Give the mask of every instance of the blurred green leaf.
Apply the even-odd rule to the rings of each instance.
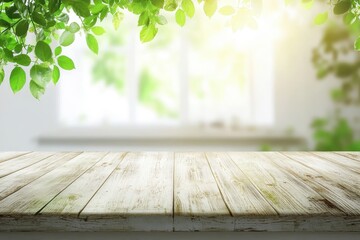
[[[337,3],[336,3],[333,10],[334,14],[339,15],[346,13],[350,9],[351,5],[351,0],[341,0]]]
[[[60,45],[64,46],[68,46],[72,44],[74,42],[75,38],[75,37],[74,33],[68,31],[64,31],[60,37],[60,42],[59,40]]]
[[[49,45],[43,41],[38,41],[35,47],[35,55],[41,60],[45,62],[51,60],[52,58],[52,51]]]
[[[52,70],[45,64],[39,64],[32,66],[32,68],[30,70],[30,76],[32,80],[32,81],[36,82],[36,84],[44,88],[45,88],[50,81],[51,81],[52,75]]]
[[[71,70],[75,69],[75,67],[74,63],[69,57],[62,55],[57,58],[58,64],[62,69],[67,70]]]
[[[60,71],[58,67],[56,66],[54,66],[52,74],[52,79],[54,84],[56,85],[58,83],[60,76]]]
[[[96,38],[91,34],[87,34],[86,39],[87,46],[88,46],[90,50],[94,52],[96,54],[98,54],[98,43]]]
[[[186,16],[184,11],[180,9],[179,8],[176,12],[175,16],[177,24],[182,27],[183,26],[185,25],[186,20]]]
[[[91,29],[94,34],[97,35],[102,35],[106,32],[105,29],[99,26],[96,26]]]
[[[192,0],[183,0],[182,3],[182,8],[188,17],[192,18],[194,16],[195,12],[195,8],[193,3]]]
[[[327,21],[328,17],[328,12],[322,12],[324,13],[320,13],[315,17],[314,22],[316,25],[320,25],[325,23]]]
[[[38,99],[38,101],[43,94],[44,94],[45,90],[44,88],[40,86],[35,82],[31,80],[30,83],[30,91],[34,98]]]
[[[204,0],[204,8],[203,6],[205,14],[209,17],[213,16],[213,15],[215,12],[217,8],[217,0]]]
[[[26,74],[24,70],[20,67],[16,67],[11,71],[10,78],[10,85],[13,92],[16,93],[20,91],[22,89],[26,82]]]
[[[31,62],[31,60],[29,56],[25,54],[20,54],[16,56],[15,55],[13,59],[14,61],[15,62],[20,65],[27,66],[29,66]]]
[[[5,75],[4,69],[1,67],[0,68],[0,85],[1,85],[4,79]]]
[[[157,33],[157,28],[152,24],[148,25],[150,26],[144,26],[141,31],[140,34],[140,40],[143,42],[147,42],[151,41],[156,35]]]

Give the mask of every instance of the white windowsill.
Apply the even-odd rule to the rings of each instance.
[[[238,130],[224,129],[215,129],[195,127],[183,127],[181,128],[175,127],[107,127],[89,128],[60,128],[51,132],[46,133],[42,135],[37,139],[40,146],[54,146],[58,145],[77,146],[116,146],[131,147],[135,146],[151,148],[152,146],[156,150],[161,146],[175,147],[178,146],[187,147],[199,146],[205,147],[224,146],[232,148],[239,146],[248,146],[246,145],[260,146],[263,144],[271,144],[277,146],[299,146],[304,144],[304,138],[299,136],[291,135],[268,129],[255,130],[247,129]]]

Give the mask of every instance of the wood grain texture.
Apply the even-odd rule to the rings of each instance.
[[[274,209],[261,194],[255,186],[250,181],[246,175],[242,171],[229,157],[226,153],[206,153],[207,158],[222,195],[233,216],[253,216],[274,215],[278,215]]]
[[[348,157],[355,160],[360,162],[360,152],[334,152],[337,154]]]
[[[103,158],[90,168],[82,175],[72,183],[64,190],[53,199],[45,208],[41,210],[40,214],[44,215],[65,216],[77,216],[80,212],[86,205],[101,186],[118,165],[122,159],[123,153],[109,153]]]
[[[297,178],[301,179],[323,197],[319,199],[312,199],[315,201],[320,201],[326,203],[329,207],[336,208],[341,210],[348,215],[360,215],[360,206],[359,195],[355,192],[340,185],[338,180],[334,179],[334,176],[328,174],[320,169],[315,170],[304,165],[298,162],[293,160],[284,153],[267,153],[266,156],[269,161],[277,165],[279,169],[284,171],[290,173]]]
[[[0,201],[0,216],[3,215],[33,215],[37,213],[57,195],[71,183],[80,176],[95,163],[105,156],[106,153],[82,153],[82,154],[74,158],[70,161],[46,174]]]
[[[272,164],[267,161],[263,153],[247,153],[229,153],[231,157],[243,172],[248,176],[250,180],[258,189],[262,194],[281,216],[312,215],[323,215],[340,214],[338,209],[331,208],[321,201],[314,201],[314,199],[321,199],[322,197],[301,180],[287,173],[281,171]]]
[[[1,200],[25,186],[35,180],[47,173],[60,166],[71,159],[80,154],[78,153],[57,153],[43,161],[40,161],[26,168],[24,168],[11,174],[4,177],[0,178],[0,200]]]
[[[28,153],[30,152],[1,152],[0,155],[0,163],[20,156]]]
[[[360,162],[348,157],[340,155],[335,153],[327,152],[314,152],[313,154],[320,157],[326,161],[328,162],[332,162],[341,166],[344,168],[345,168],[360,174]]]
[[[272,152],[258,153],[203,153],[199,152],[183,153],[156,152],[94,153],[0,153],[0,158],[7,159],[0,163],[0,214],[0,231],[356,231],[360,231],[360,175],[357,171],[358,164],[357,153]]]
[[[206,231],[229,230],[233,230],[233,219],[222,197],[214,177],[209,166],[204,153],[175,153],[174,190],[174,227],[176,231]]]
[[[13,159],[10,160],[12,161],[5,161],[0,163],[0,178],[27,167],[31,165],[47,158],[53,155],[55,153],[40,152],[42,153],[35,152],[34,153],[26,154],[27,155],[22,155]]]
[[[351,170],[338,165],[330,161],[327,161],[319,157],[312,154],[300,152],[286,152],[285,155],[289,157],[293,160],[298,162],[316,171],[321,172],[327,176],[335,181],[340,188],[342,187],[347,189],[351,191],[360,196],[360,192],[359,175]]]
[[[123,218],[123,224],[119,226],[119,230],[134,230],[143,228],[147,224],[154,226],[153,231],[172,231],[173,191],[173,163],[174,153],[162,153],[148,152],[146,153],[128,153],[118,166],[86,206],[79,216],[82,218],[92,219],[111,218]],[[151,220],[155,215],[157,223],[152,223]]]

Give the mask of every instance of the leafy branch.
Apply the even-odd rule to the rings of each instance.
[[[70,46],[74,41],[77,35],[82,30],[85,34],[86,44],[93,53],[98,54],[99,48],[97,37],[105,33],[105,29],[97,24],[111,15],[114,28],[118,29],[124,17],[125,9],[138,17],[138,25],[140,29],[140,40],[145,43],[154,39],[158,32],[158,27],[167,23],[167,19],[161,14],[165,11],[174,13],[174,18],[179,26],[184,26],[187,20],[192,18],[195,13],[195,0],[24,0],[0,0],[0,85],[5,78],[4,66],[13,65],[9,78],[11,88],[14,93],[20,92],[28,81],[32,95],[38,99],[44,93],[47,86],[51,81],[55,84],[60,80],[60,70],[75,70],[75,64],[71,58],[62,54],[62,48]],[[206,16],[211,17],[217,12],[229,18],[233,31],[246,27],[257,28],[257,17],[261,14],[262,0],[234,0],[234,5],[222,5],[220,0],[196,0],[201,6]],[[351,22],[358,21],[360,13],[359,0],[341,0],[328,2],[333,6],[334,14],[352,14]],[[71,22],[70,17],[72,13],[78,16],[81,22]],[[317,23],[323,22],[326,14],[322,17],[318,17]],[[300,0],[305,4],[309,4],[315,0]],[[360,39],[354,46],[360,50]],[[25,74],[27,69],[30,74]]]

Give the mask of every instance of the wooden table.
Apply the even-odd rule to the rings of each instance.
[[[138,152],[116,153],[94,152],[74,153],[30,152],[0,152],[0,231],[360,231],[360,153],[341,152],[337,153],[319,152],[269,152],[265,153],[247,152],[208,153]]]

